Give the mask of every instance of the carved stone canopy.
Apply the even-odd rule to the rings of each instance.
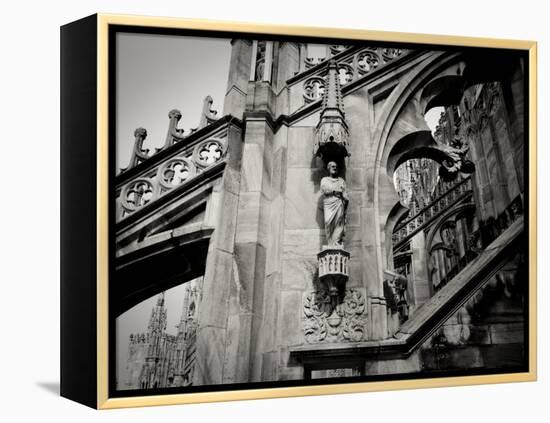
[[[328,68],[323,96],[322,110],[319,122],[316,128],[314,154],[322,158],[325,164],[331,161],[342,163],[344,158],[349,156],[349,130],[344,111],[337,64],[335,60],[328,61]]]

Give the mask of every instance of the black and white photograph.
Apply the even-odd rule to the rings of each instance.
[[[112,150],[110,189],[109,347],[110,393],[113,397],[222,390],[521,373],[529,371],[528,132],[528,54],[522,50],[236,34],[153,31],[122,27],[110,33],[112,53],[109,71],[111,109],[109,133]]]
[[[1,112],[4,143],[2,207],[2,348],[3,376],[0,421],[11,422],[252,423],[475,423],[527,423],[544,421],[550,382],[549,350],[550,298],[545,269],[550,250],[550,118],[550,28],[544,2],[463,0],[446,4],[437,0],[348,2],[228,0],[198,1],[24,0],[3,3]]]

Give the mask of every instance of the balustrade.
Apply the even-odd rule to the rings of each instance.
[[[458,259],[457,263],[452,266],[449,270],[445,270],[444,276],[433,286],[435,293],[441,289],[452,279],[478,256],[480,252],[496,239],[502,233],[519,217],[523,214],[522,198],[518,196],[510,204],[496,219],[489,219],[476,230],[470,234],[466,242],[464,255]]]
[[[368,47],[362,50],[356,51],[348,56],[345,55],[338,60],[338,73],[341,85],[343,86],[368,74],[405,54],[408,50],[393,48],[380,48]],[[325,86],[326,67],[321,67],[318,71],[306,79],[303,83],[303,95],[306,103],[310,103],[322,98]],[[325,62],[329,58],[311,58],[309,57],[304,59],[305,69],[311,69]],[[330,51],[332,55],[341,53],[346,50],[346,46],[331,46]]]
[[[428,225],[452,206],[472,192],[472,182],[470,176],[457,182],[443,182],[436,190],[436,199],[413,216],[407,219],[396,227],[392,236],[392,241],[395,250],[415,234]]]
[[[162,196],[169,191],[183,184],[222,160],[226,152],[226,145],[225,140],[218,138],[209,138],[194,145],[184,149],[173,157],[161,163],[144,173],[116,188],[119,193],[117,198],[118,210],[117,221],[125,217]]]

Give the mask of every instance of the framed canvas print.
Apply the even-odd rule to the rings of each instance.
[[[164,18],[94,15],[61,28],[61,207],[62,229],[61,321],[61,395],[95,408],[105,408],[536,380],[536,42],[300,27],[283,27]]]

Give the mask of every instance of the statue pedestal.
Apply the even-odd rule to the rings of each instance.
[[[323,250],[318,255],[319,277],[320,281],[326,284],[333,305],[337,301],[338,297],[342,296],[345,291],[345,286],[349,276],[349,265],[350,253],[346,251],[342,248],[337,246],[323,246]]]

